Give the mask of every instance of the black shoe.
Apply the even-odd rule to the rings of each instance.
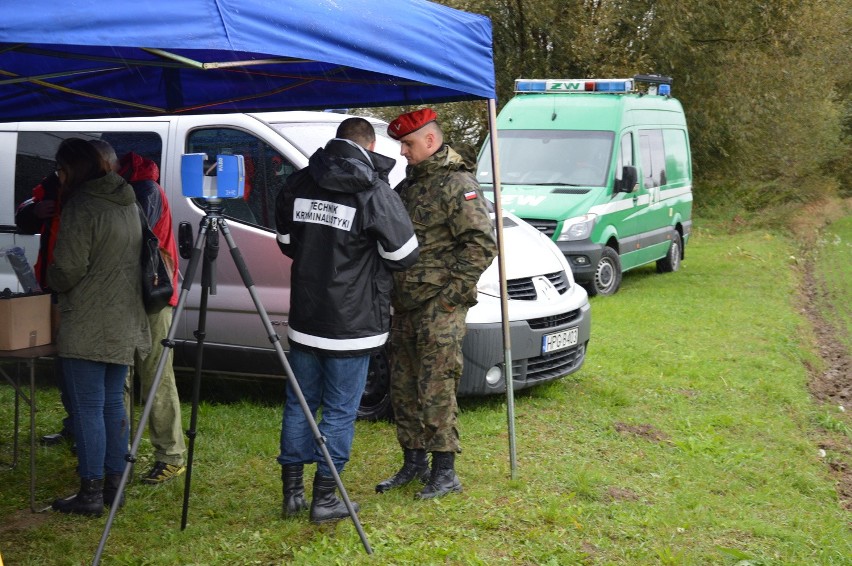
[[[146,484],[160,484],[168,481],[178,476],[183,474],[186,470],[185,466],[179,465],[168,464],[157,460],[147,474],[143,477],[142,482]]]
[[[313,497],[310,506],[310,521],[313,523],[323,523],[343,519],[349,517],[349,512],[344,502],[337,498],[335,494],[336,488],[336,483],[334,478],[329,476],[322,476],[317,472],[314,477],[313,492]],[[352,502],[352,506],[356,515],[360,509],[358,503]]]
[[[41,437],[41,444],[44,446],[54,446],[67,441],[73,443],[74,437],[70,431],[64,429],[57,433],[48,434]]]
[[[430,478],[426,485],[420,492],[415,495],[415,499],[430,499],[444,496],[450,493],[461,492],[462,488],[460,480],[454,470],[454,458],[455,454],[451,452],[434,452],[432,467]]]
[[[429,462],[425,450],[421,449],[404,449],[404,463],[400,470],[390,478],[379,483],[375,488],[377,493],[382,493],[408,484],[416,479],[422,483],[426,483],[430,476]]]
[[[91,480],[81,480],[81,485],[80,490],[76,495],[62,499],[58,499],[53,502],[52,507],[55,510],[63,513],[76,514],[99,517],[103,514],[104,506],[103,495],[104,479],[93,479]]]
[[[285,517],[290,517],[298,514],[303,511],[308,509],[309,505],[305,498],[304,484],[303,480],[304,466],[300,464],[298,465],[288,465],[282,466],[282,485],[283,497],[282,512]]]
[[[122,475],[107,474],[104,479],[103,494],[103,500],[104,506],[109,507],[113,505],[118,494],[118,489]],[[125,502],[124,494],[122,493],[118,503],[119,508],[123,506]]]

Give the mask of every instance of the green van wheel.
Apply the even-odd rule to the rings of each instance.
[[[604,247],[601,257],[597,264],[592,284],[587,287],[588,294],[591,296],[601,295],[605,296],[615,294],[619,288],[622,279],[622,275],[620,259],[618,254],[612,247]]]
[[[657,271],[660,273],[674,272],[679,269],[682,257],[682,239],[678,231],[674,230],[673,232],[671,245],[666,256],[656,262]]]

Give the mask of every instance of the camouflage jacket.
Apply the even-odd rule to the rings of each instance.
[[[420,249],[419,260],[406,271],[394,274],[393,306],[399,312],[414,310],[439,295],[446,308],[451,311],[455,306],[473,306],[476,302],[476,283],[497,252],[489,212],[490,207],[469,167],[453,149],[445,145],[431,157],[416,165],[407,167],[407,176],[396,188],[412,220]]]

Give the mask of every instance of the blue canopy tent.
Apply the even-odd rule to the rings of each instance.
[[[489,19],[422,0],[379,2],[372,0],[195,0],[101,1],[103,0],[0,2],[0,121],[40,120],[151,115],[384,106],[496,98]]]
[[[497,225],[512,475],[515,470],[511,359],[503,247],[496,123],[496,96],[490,20],[423,0],[161,0],[33,0],[0,3],[0,122],[309,109],[429,104],[465,100],[488,101]],[[98,562],[108,531],[108,526],[94,562]]]

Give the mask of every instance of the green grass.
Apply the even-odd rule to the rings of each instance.
[[[505,397],[461,400],[462,454],[456,462],[465,492],[430,502],[413,501],[414,486],[378,496],[373,487],[399,466],[400,455],[391,423],[358,422],[351,463],[342,477],[350,496],[362,506],[360,518],[375,555],[368,557],[350,520],[318,528],[305,518],[281,519],[280,471],[275,461],[280,423],[279,383],[237,402],[206,401],[200,406],[188,527],[180,531],[183,482],[151,487],[134,482],[127,489],[128,504],[117,516],[104,554],[103,564],[499,564],[542,565],[587,564],[850,564],[852,541],[848,512],[840,507],[829,468],[819,454],[816,435],[848,435],[850,420],[815,404],[808,395],[806,361],[813,357],[809,330],[796,303],[795,242],[768,232],[727,233],[699,221],[680,272],[659,276],[651,266],[627,273],[617,296],[592,299],[592,341],[584,368],[568,378],[515,395],[516,478],[511,480]],[[0,471],[0,551],[7,564],[90,564],[106,521],[29,512],[25,448],[18,469]],[[38,448],[38,497],[41,502],[73,490],[75,461],[62,448]],[[57,430],[62,414],[55,388],[39,389],[38,434]],[[10,451],[12,389],[0,385],[0,459]],[[850,305],[848,262],[837,286],[837,301]],[[844,242],[852,241],[846,223],[838,225]]]

